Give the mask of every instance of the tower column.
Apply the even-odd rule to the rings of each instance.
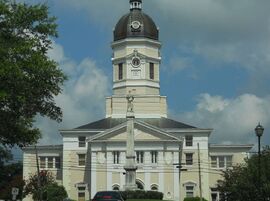
[[[127,116],[126,114],[127,122],[127,138],[126,157],[126,163],[124,167],[124,168],[126,172],[125,177],[126,175],[124,189],[127,190],[135,190],[137,189],[136,180],[136,173],[137,167],[135,164],[135,160],[134,141],[134,120],[135,118],[133,110],[133,103],[134,97],[129,94],[127,97],[128,104],[127,111]]]

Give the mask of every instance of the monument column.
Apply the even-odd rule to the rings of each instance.
[[[135,164],[135,160],[134,141],[134,120],[135,118],[133,108],[133,103],[134,97],[130,94],[126,97],[128,102],[126,118],[127,118],[127,138],[126,157],[126,163],[124,167],[124,168],[126,172],[125,176],[126,176],[125,180],[126,179],[124,187],[125,190],[135,190],[137,189],[136,180],[136,173],[137,167]]]

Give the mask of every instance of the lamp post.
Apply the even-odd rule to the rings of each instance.
[[[261,150],[260,139],[263,134],[264,130],[263,126],[260,125],[260,123],[256,126],[255,131],[256,135],[258,138],[258,170],[259,190],[261,194]]]

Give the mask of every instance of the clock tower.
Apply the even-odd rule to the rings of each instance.
[[[149,16],[142,11],[142,0],[130,0],[130,12],[120,18],[115,27],[114,32],[114,39],[111,45],[113,52],[112,60],[113,72],[113,95],[106,100],[106,117],[119,118],[125,118],[126,114],[126,110],[124,106],[126,104],[126,96],[131,93],[134,98],[134,114],[136,118],[154,118],[167,117],[167,110],[166,97],[160,95],[160,86],[159,71],[161,60],[160,52],[161,44],[159,40],[159,31],[154,22]]]

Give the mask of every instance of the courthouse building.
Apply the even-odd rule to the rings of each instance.
[[[181,201],[186,197],[200,196],[200,190],[203,197],[211,201],[219,200],[219,193],[216,189],[218,182],[222,179],[221,171],[243,162],[253,145],[237,145],[209,144],[212,128],[200,128],[167,118],[167,109],[166,96],[160,95],[160,83],[161,43],[159,39],[159,30],[153,20],[142,11],[142,0],[130,0],[130,12],[119,19],[113,32],[113,41],[111,45],[113,53],[112,60],[113,79],[112,96],[106,98],[106,118],[71,129],[59,130],[64,142],[60,145],[37,146],[40,170],[50,170],[55,176],[57,181],[66,188],[70,198],[78,201],[90,200],[97,191],[108,190],[124,190],[126,173],[125,169],[127,142],[127,112],[128,108],[133,112],[134,118],[132,129],[135,145],[136,179],[137,188],[147,190],[159,191],[164,193],[164,199],[168,200]],[[37,172],[36,162],[36,155],[34,147],[25,147],[24,152],[24,178],[28,179],[29,175]],[[128,102],[127,97],[132,97],[132,101]],[[32,200],[28,196],[25,200]]]

